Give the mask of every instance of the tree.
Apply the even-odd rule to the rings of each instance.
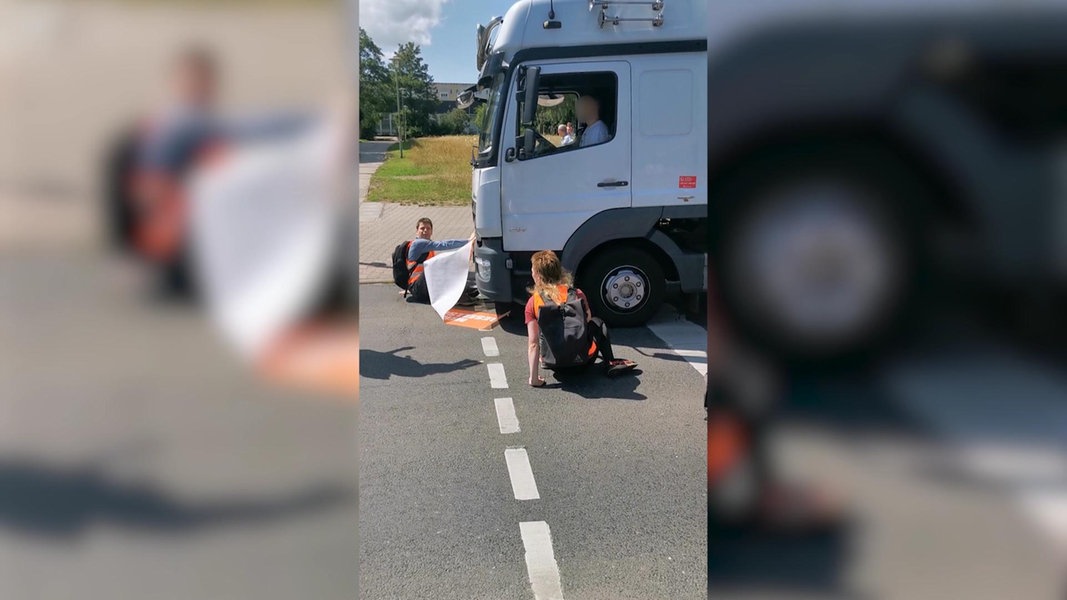
[[[575,123],[575,111],[576,97],[572,95],[567,95],[564,101],[557,106],[547,107],[539,106],[535,114],[535,126],[538,132],[545,134],[556,134],[558,125],[568,122]]]
[[[420,47],[411,41],[400,45],[391,62],[392,70],[391,76],[396,78],[399,85],[402,106],[401,123],[405,138],[429,134],[432,129],[431,115],[433,115],[439,102],[433,80],[428,71],[428,67],[422,59]]]
[[[470,117],[467,113],[465,109],[457,107],[445,114],[440,116],[437,121],[436,133],[443,135],[455,135],[463,133],[470,121]]]
[[[376,134],[378,123],[384,115],[393,111],[389,108],[395,104],[392,82],[389,71],[385,63],[381,49],[376,45],[363,28],[359,29],[359,64],[360,68],[359,91],[360,98],[359,117],[360,137],[371,138]]]

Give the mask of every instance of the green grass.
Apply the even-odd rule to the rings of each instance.
[[[372,178],[367,200],[374,202],[392,202],[411,205],[432,206],[467,206],[470,201],[471,168],[469,163],[472,147],[476,142],[476,136],[446,136],[405,140],[404,158],[399,158],[399,144],[394,144],[389,153],[389,158],[377,171]]]
[[[416,144],[417,140],[413,139],[407,139],[403,141],[403,147],[406,152]],[[388,147],[387,151],[391,152],[398,151],[401,145],[399,142],[393,144]],[[400,154],[397,152],[397,157]]]

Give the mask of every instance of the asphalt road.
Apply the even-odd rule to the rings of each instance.
[[[544,550],[549,547],[558,567],[558,584],[566,599],[681,599],[706,597],[706,468],[703,376],[646,327],[613,332],[618,355],[639,361],[642,373],[613,380],[591,374],[552,389],[533,390],[525,384],[526,339],[513,323],[486,333],[443,324],[429,306],[405,304],[392,285],[361,286],[360,597],[365,600],[422,598],[499,600],[556,597],[540,566],[552,565]],[[526,452],[539,499],[517,500],[505,451],[522,447]],[[511,397],[520,432],[501,433],[494,400]],[[547,523],[551,542],[539,545],[532,533],[525,540],[519,523]],[[508,388],[492,389],[489,363],[501,364]],[[500,356],[486,356],[482,338],[493,339]],[[526,560],[533,560],[533,588]]]
[[[265,385],[239,363],[203,314],[191,307],[151,301],[138,277],[98,253],[61,249],[7,250],[0,259],[0,598],[146,598],[182,600],[193,598],[357,598],[357,532],[356,403],[346,399],[300,394]]]
[[[782,373],[787,384],[773,432],[773,452],[783,476],[824,487],[846,498],[850,520],[837,531],[818,536],[790,538],[766,535],[711,535],[709,542],[709,597],[722,598],[1034,599],[1061,600],[1067,590],[1067,360],[1032,350],[1014,337],[1001,335],[955,313],[911,337],[907,343],[864,367],[838,371]]]

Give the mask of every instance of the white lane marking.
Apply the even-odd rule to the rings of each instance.
[[[483,337],[481,340],[483,351],[486,357],[495,357],[499,356],[499,351],[494,337]]]
[[[532,590],[536,600],[563,600],[563,596],[559,572],[552,545],[550,529],[547,523],[543,521],[535,522],[520,522],[520,530],[525,550],[525,558]]]
[[[1000,350],[973,347],[967,352],[954,352],[947,358],[924,357],[913,364],[898,364],[886,373],[885,383],[893,398],[944,436],[958,452],[963,468],[975,476],[1003,487],[1013,497],[1029,520],[1061,551],[1067,551],[1067,434],[1067,381],[1061,374]]]
[[[519,424],[515,411],[512,398],[509,397],[505,398],[498,398],[494,399],[498,423],[501,434],[517,433],[520,431]]]
[[[524,448],[511,448],[505,450],[505,457],[513,490],[514,495],[517,500],[536,500],[540,498],[527,453]]]
[[[503,365],[500,363],[489,363],[487,365],[491,386],[494,389],[504,389],[508,388],[508,385]]]
[[[676,313],[668,310],[663,312],[663,316],[647,324],[648,329],[655,335],[667,344],[671,352],[682,358],[688,363],[702,376],[707,376],[707,329],[686,320]]]

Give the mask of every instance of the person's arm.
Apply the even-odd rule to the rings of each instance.
[[[432,241],[434,240],[425,241],[425,243],[422,247],[422,252],[431,251],[442,251],[456,249],[465,245],[471,240],[467,239],[455,239],[449,240]]]
[[[275,140],[294,136],[309,129],[321,120],[321,116],[309,113],[290,111],[248,116],[238,119],[232,119],[219,126],[226,137],[231,140],[239,143],[250,143]]]
[[[528,356],[529,376],[528,383],[531,385],[539,385],[543,380],[539,374],[540,349],[539,344],[540,333],[538,324],[536,320],[532,320],[527,323],[528,342]]]
[[[581,301],[585,310],[586,318],[586,322],[590,321],[593,317],[590,306],[586,297],[584,293],[580,290],[576,289],[576,293]]]

